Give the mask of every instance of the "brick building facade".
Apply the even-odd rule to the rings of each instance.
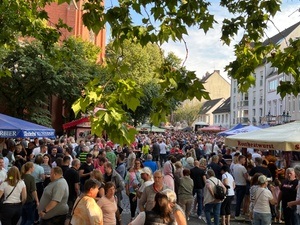
[[[54,25],[58,22],[60,17],[68,26],[72,27],[72,31],[70,33],[68,30],[64,29],[61,30],[61,35],[60,39],[61,41],[71,36],[80,37],[84,40],[89,41],[102,49],[98,59],[100,64],[103,59],[105,54],[106,32],[105,30],[101,30],[97,35],[93,32],[88,30],[84,25],[82,20],[84,0],[79,0],[77,1],[70,1],[70,4],[65,3],[58,5],[57,3],[53,3],[45,7],[49,17],[49,21],[50,25]],[[52,95],[50,103],[50,108],[52,119],[52,127],[56,130],[57,134],[61,134],[63,131],[62,124],[66,122],[63,118],[64,118],[65,110],[63,106],[63,100]]]

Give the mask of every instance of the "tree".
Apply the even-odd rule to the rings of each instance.
[[[51,116],[48,108],[51,96],[56,95],[65,101],[65,108],[71,108],[71,104],[80,96],[80,91],[94,76],[98,76],[102,70],[96,63],[97,56],[100,50],[90,43],[75,38],[71,38],[64,41],[62,45],[53,46],[46,55],[44,47],[40,42],[22,43],[22,45],[15,45],[13,49],[1,48],[0,54],[1,58],[2,72],[9,75],[0,78],[0,99],[2,103],[13,116],[35,122],[42,125],[51,126]]]
[[[60,36],[60,29],[64,28],[70,30],[71,28],[65,25],[61,20],[56,24],[52,27],[48,25],[48,16],[47,12],[43,8],[47,5],[58,0],[34,0],[36,1],[20,0],[15,1],[7,0],[1,0],[0,5],[0,46],[7,44],[12,45],[17,44],[19,37],[32,37],[36,39],[41,41],[43,45],[47,48],[53,46],[58,40]]]
[[[199,114],[199,110],[201,109],[201,105],[203,105],[199,102],[196,103],[190,102],[189,103],[183,104],[177,108],[175,112],[173,114],[173,119],[175,122],[179,122],[186,121],[189,126],[191,126],[194,121],[198,118]]]

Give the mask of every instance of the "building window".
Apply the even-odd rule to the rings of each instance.
[[[214,119],[215,123],[218,123],[217,119],[217,115],[214,115]]]
[[[296,100],[294,96],[293,95],[292,102],[292,111],[295,112],[296,108]]]
[[[268,82],[268,91],[271,92],[278,90],[277,89],[278,84],[278,80],[276,79],[274,80],[272,80]]]
[[[260,71],[260,86],[263,86],[263,71]]]

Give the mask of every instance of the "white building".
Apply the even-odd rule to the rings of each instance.
[[[281,80],[291,80],[291,76],[284,74],[278,74],[277,68],[272,68],[269,62],[263,62],[260,66],[256,68],[253,76],[256,78],[256,82],[254,86],[250,87],[247,93],[242,93],[238,92],[237,84],[237,80],[232,80],[231,85],[231,126],[238,123],[258,125],[268,123],[272,125],[278,124],[292,120],[300,120],[300,96],[296,98],[290,95],[288,95],[282,99],[278,93],[277,95],[277,88]],[[265,41],[264,44],[273,43],[281,44],[280,45],[281,50],[287,46],[287,40],[300,37],[300,22],[299,22],[280,33]]]

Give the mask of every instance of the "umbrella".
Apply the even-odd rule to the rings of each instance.
[[[237,135],[236,134],[246,133],[258,130],[259,130],[263,129],[252,125],[248,125],[250,126],[247,126],[237,129],[229,131],[224,132],[226,135],[223,136]]]
[[[228,136],[227,132],[233,131],[234,130],[239,129],[245,127],[240,123],[236,125],[230,129],[222,132],[219,132],[218,135],[223,136]]]
[[[2,114],[0,114],[0,138],[27,138],[43,137],[54,138],[55,136],[55,130],[51,128],[46,127],[36,124],[27,121],[12,117]]]

